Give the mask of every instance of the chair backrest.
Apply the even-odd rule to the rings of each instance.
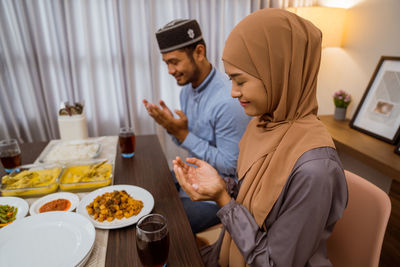
[[[331,235],[327,242],[327,247],[328,255],[334,267],[378,267],[383,240],[391,210],[391,203],[387,194],[376,186],[359,176],[346,170],[345,174],[348,187],[348,203],[342,218],[337,222]]]
[[[217,241],[222,229],[222,223],[215,225],[208,228],[201,232],[196,234],[196,241],[200,249],[202,246],[209,245],[210,245],[216,242]]]

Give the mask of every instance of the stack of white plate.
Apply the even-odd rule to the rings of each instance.
[[[95,229],[92,223],[88,219],[78,213],[68,212],[56,211],[52,212],[41,213],[35,216],[30,216],[16,221],[0,230],[0,266],[16,267],[23,266],[32,266],[49,267],[64,266],[69,267],[74,266],[78,267],[83,266],[87,261],[93,249],[95,238]]]

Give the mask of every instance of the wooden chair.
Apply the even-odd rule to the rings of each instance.
[[[213,226],[212,226],[201,232],[196,234],[196,242],[199,248],[203,247],[204,246],[212,244],[217,241],[219,236],[222,229],[222,224],[218,224]]]
[[[391,210],[391,203],[387,194],[376,186],[359,176],[346,170],[345,172],[348,189],[348,203],[342,218],[336,224],[332,233],[327,242],[327,246],[328,256],[334,267],[378,267],[383,240]]]
[[[359,176],[346,170],[345,172],[349,195],[347,207],[344,212],[343,216],[336,224],[331,236],[327,242],[327,247],[328,255],[334,267],[377,267],[379,263],[380,254],[384,236],[391,209],[391,203],[387,194],[376,186]],[[195,234],[199,248],[200,247],[214,243],[218,238],[223,225],[219,224],[207,229],[201,233]]]

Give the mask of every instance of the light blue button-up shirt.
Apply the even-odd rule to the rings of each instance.
[[[190,157],[195,157],[208,162],[224,177],[235,177],[237,160],[239,151],[238,144],[251,118],[245,114],[238,101],[230,96],[231,87],[231,83],[227,77],[216,69],[214,67],[206,78],[198,87],[193,88],[191,84],[184,86],[180,94],[180,101],[182,110],[188,118],[188,125],[189,133],[183,143],[179,143],[177,139],[173,138],[174,142],[187,150]]]

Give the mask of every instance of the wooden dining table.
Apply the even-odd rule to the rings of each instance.
[[[144,135],[142,136],[136,136],[136,143],[135,156],[132,158],[122,158],[118,147],[115,164],[114,179],[114,185],[122,184],[139,186],[150,192],[154,196],[155,204],[152,213],[158,213],[164,215],[168,222],[170,241],[169,253],[167,266],[180,267],[189,267],[204,266],[193,234],[191,230],[190,225],[172,179],[172,175],[156,135]],[[135,224],[124,228],[110,230],[108,238],[106,261],[105,266],[122,266],[126,267],[133,266],[142,266],[139,259],[136,248],[136,235]],[[32,164],[49,142],[21,143],[22,159],[22,164]],[[3,176],[5,170],[1,167],[0,172]]]

